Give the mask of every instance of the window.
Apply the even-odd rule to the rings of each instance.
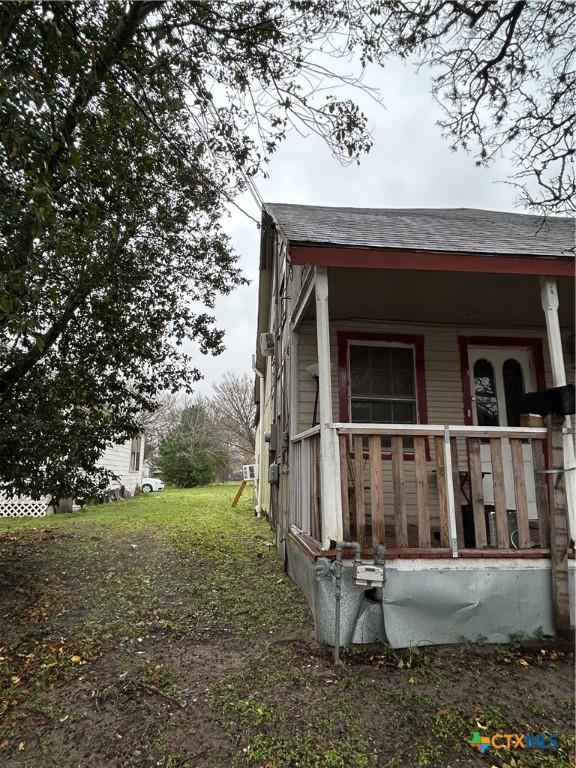
[[[495,382],[494,371],[492,364],[488,359],[478,359],[474,365],[474,382],[478,425],[482,426],[495,427],[499,426],[499,414],[498,401]]]
[[[131,447],[130,460],[130,471],[138,471],[140,468],[140,463],[141,445],[142,441],[141,436],[139,436],[132,439]]]
[[[426,392],[424,369],[424,336],[397,334],[375,334],[355,332],[338,332],[339,351],[340,417],[341,422],[372,423],[393,423],[398,424],[427,423]],[[391,438],[382,438],[382,447],[387,453],[391,448]],[[406,451],[411,452],[413,445],[412,438],[403,438]],[[367,448],[367,437],[364,442]]]
[[[384,345],[371,345],[351,343],[349,355],[350,375],[350,408],[352,421],[362,423],[417,423],[417,410],[414,353],[413,348]]]
[[[518,360],[510,358],[503,363],[503,378],[506,404],[507,426],[516,427],[520,426],[520,410],[522,398],[525,392],[522,367]]]

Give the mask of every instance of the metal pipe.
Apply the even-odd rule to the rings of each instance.
[[[385,584],[386,578],[386,559],[385,561],[386,553],[385,546],[377,542],[374,542],[376,546],[374,548],[375,553],[374,560],[374,565],[383,568],[383,584]],[[385,627],[384,604],[383,598],[384,596],[384,591],[383,587],[376,587],[374,590],[374,597],[379,603],[382,614],[382,625],[384,632],[385,637]]]
[[[340,651],[340,623],[341,601],[342,590],[341,586],[343,567],[342,552],[346,549],[354,549],[354,562],[361,562],[361,548],[359,543],[342,541],[336,543],[336,560],[332,567],[335,578],[335,633],[334,656],[334,663],[336,667],[339,663]]]

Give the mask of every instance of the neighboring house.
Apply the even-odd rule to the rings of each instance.
[[[144,460],[144,445],[145,439],[143,435],[121,444],[114,444],[108,447],[97,464],[112,471],[119,479],[111,481],[109,489],[111,497],[115,496],[132,495],[142,484]],[[9,499],[0,494],[0,517],[43,517],[54,512],[51,496],[44,496],[39,500],[34,500],[28,497],[16,497]],[[69,511],[72,507],[72,500],[65,500],[68,502],[60,505],[60,511]]]
[[[114,444],[106,449],[99,461],[99,465],[113,472],[118,479],[111,482],[110,489],[114,490],[123,488],[131,494],[142,485],[143,474],[145,465],[144,458],[145,437],[143,435],[121,444]]]
[[[384,545],[385,583],[361,584],[347,549],[343,573],[341,642],[368,642],[386,637],[393,647],[457,641],[463,637],[503,642],[513,633],[552,633],[575,623],[569,615],[568,589],[575,598],[573,561],[575,463],[568,404],[553,409],[563,415],[543,418],[521,414],[543,404],[528,404],[523,395],[574,382],[574,223],[571,219],[465,209],[382,210],[266,204],[262,218],[257,349],[253,365],[257,374],[259,483],[256,489],[257,511],[267,514],[289,572],[305,593],[314,614],[318,640],[334,643],[335,619],[334,554],[337,541],[358,542],[365,562],[371,562],[377,544]]]

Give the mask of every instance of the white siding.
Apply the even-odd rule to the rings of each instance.
[[[111,488],[118,488],[122,485],[132,493],[134,493],[136,486],[142,485],[143,469],[144,445],[145,441],[143,436],[141,444],[141,449],[139,467],[137,471],[130,471],[131,440],[121,444],[114,444],[107,449],[99,461],[99,465],[115,473],[120,479],[111,483]]]

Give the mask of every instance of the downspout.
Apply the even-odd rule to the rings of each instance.
[[[252,357],[252,368],[257,377],[259,382],[260,422],[260,430],[259,439],[260,445],[258,475],[258,483],[256,513],[256,517],[261,517],[262,511],[262,482],[263,474],[262,470],[265,448],[264,411],[265,413],[265,379],[263,373],[258,369],[256,361],[255,353]]]

